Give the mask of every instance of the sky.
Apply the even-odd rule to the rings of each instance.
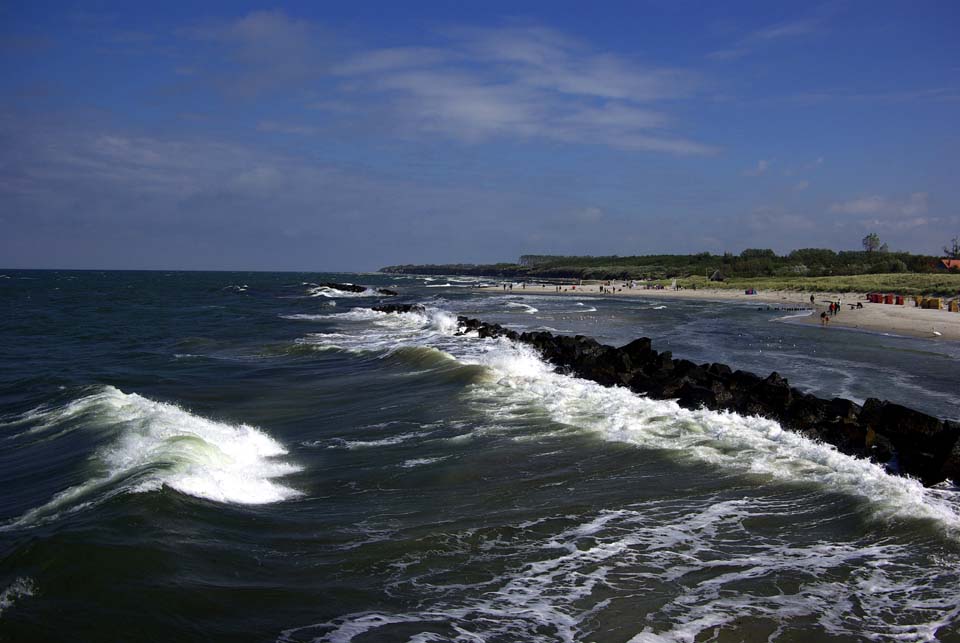
[[[937,255],[960,228],[960,2],[704,2],[653,0],[622,2],[314,2],[265,4],[242,2],[0,2],[0,268],[27,268],[366,271],[390,264],[515,261],[521,254],[628,255],[806,248],[860,249],[862,237],[874,231],[893,249]]]

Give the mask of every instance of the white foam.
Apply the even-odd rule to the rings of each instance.
[[[448,458],[450,456],[443,456],[439,457],[417,458],[407,460],[400,465],[403,468],[414,468],[431,464],[442,461]]]
[[[346,291],[327,286],[314,286],[307,289],[308,296],[313,297],[340,298],[371,297],[380,294],[374,289],[367,288],[360,292]]]
[[[329,315],[317,314],[289,314],[287,315],[280,315],[280,318],[289,320],[300,321],[321,321],[329,318]]]
[[[783,321],[791,319],[807,317],[813,316],[814,310],[804,310],[796,313],[774,318],[770,321]]]
[[[28,577],[18,577],[14,582],[0,593],[0,616],[22,598],[33,596],[36,590],[36,586],[33,580]]]
[[[326,316],[329,320],[347,322],[368,322],[369,327],[350,333],[317,333],[298,339],[298,343],[315,346],[320,349],[338,348],[358,352],[382,351],[385,356],[403,348],[414,347],[434,348],[433,344],[456,339],[453,335],[458,327],[456,317],[447,311],[429,307],[422,311],[400,313],[385,313],[366,308],[356,308],[347,312]],[[454,359],[447,352],[439,351],[445,358]]]
[[[409,433],[399,434],[376,440],[348,440],[344,438],[336,438],[332,439],[332,443],[327,443],[326,448],[331,449],[346,449],[350,450],[391,446],[403,443],[417,438],[429,436],[431,432],[411,432]],[[311,442],[309,446],[318,446],[321,442]]]
[[[806,541],[790,542],[773,539],[759,543],[743,539],[753,521],[765,517],[794,518],[797,514],[796,501],[773,498],[747,498],[717,501],[710,497],[648,501],[637,507],[599,511],[581,516],[559,515],[520,522],[507,530],[521,534],[509,539],[483,538],[479,545],[484,568],[500,568],[494,561],[519,560],[518,564],[503,565],[503,573],[472,582],[449,583],[446,574],[434,581],[430,574],[406,576],[406,565],[419,562],[414,553],[393,563],[399,575],[391,585],[414,589],[419,609],[403,613],[365,612],[344,615],[325,623],[287,630],[279,639],[347,643],[374,631],[385,641],[415,630],[412,625],[444,624],[461,635],[453,640],[574,641],[596,641],[607,610],[617,611],[618,634],[635,643],[685,643],[716,638],[721,627],[735,641],[745,622],[772,623],[775,630],[766,640],[775,641],[788,629],[798,641],[798,624],[812,641],[826,635],[861,640],[931,641],[948,630],[960,615],[960,602],[956,595],[956,554],[943,562],[944,570],[917,560],[909,544]],[[645,596],[645,620],[625,618],[630,596]],[[476,536],[471,536],[457,553],[477,558]]]
[[[31,431],[45,430],[72,421],[72,430],[107,433],[107,444],[92,455],[91,464],[97,474],[82,483],[59,492],[48,503],[27,512],[11,524],[19,526],[52,519],[62,511],[75,511],[122,492],[150,492],[165,486],[195,497],[216,502],[243,504],[261,504],[277,502],[299,496],[299,492],[275,480],[301,469],[296,465],[277,459],[287,453],[283,446],[263,431],[245,424],[234,425],[200,417],[172,404],[154,401],[136,394],[126,394],[108,385],[103,390],[60,407],[35,410],[29,414],[37,424]]]
[[[530,305],[524,303],[518,302],[508,302],[505,304],[509,307],[519,308],[523,308],[525,313],[534,314],[538,312],[538,309]]]

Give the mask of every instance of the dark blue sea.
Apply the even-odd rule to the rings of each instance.
[[[591,335],[612,345],[649,335],[657,348],[697,362],[716,361],[764,375],[775,370],[802,389],[827,397],[886,398],[945,418],[960,419],[960,345],[792,324],[785,313],[742,304],[476,290],[476,280],[371,274],[6,271],[0,277],[0,641],[533,642],[960,641],[960,491],[949,482],[931,489],[791,433],[769,420],[679,407],[553,372],[531,349],[507,341],[455,335],[457,313],[524,329]],[[383,314],[368,308],[386,300],[426,304],[426,313]],[[353,293],[317,286],[327,280],[390,288],[401,294]]]

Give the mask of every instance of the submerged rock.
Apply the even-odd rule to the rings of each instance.
[[[353,284],[329,282],[318,283],[316,287],[327,288],[338,290],[345,292],[360,293],[366,292],[369,288]],[[390,296],[395,296],[399,294],[395,291],[383,288],[375,288],[374,290],[379,294]]]
[[[424,313],[426,310],[424,306],[420,304],[386,304],[372,307],[372,310],[385,313]]]

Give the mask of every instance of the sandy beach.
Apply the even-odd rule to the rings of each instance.
[[[619,298],[626,297],[686,299],[726,302],[734,301],[786,308],[810,307],[810,295],[814,295],[814,311],[809,317],[790,317],[789,322],[820,326],[820,313],[827,310],[828,301],[842,301],[842,310],[831,318],[825,332],[834,329],[850,329],[939,340],[960,341],[960,313],[952,313],[946,310],[931,310],[914,307],[912,300],[906,305],[875,304],[867,301],[865,293],[761,291],[749,296],[740,290],[718,289],[649,290],[644,288],[617,288],[616,293],[601,291],[601,284],[590,283],[576,286],[563,286],[559,293],[554,285],[540,285],[528,284],[524,287],[514,283],[512,294],[584,296]],[[503,291],[502,285],[480,288],[485,291]],[[851,308],[850,304],[862,303],[863,308]]]

